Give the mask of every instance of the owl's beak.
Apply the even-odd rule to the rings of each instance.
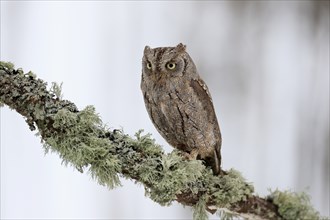
[[[161,80],[165,79],[166,74],[164,72],[160,72],[158,75],[158,77],[157,81],[161,81]]]

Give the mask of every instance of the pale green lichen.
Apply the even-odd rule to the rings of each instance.
[[[168,205],[176,199],[176,194],[181,193],[181,191],[191,188],[191,191],[197,193],[199,188],[193,187],[193,183],[198,179],[202,179],[203,173],[206,170],[201,161],[191,160],[193,161],[186,160],[180,156],[177,150],[165,155],[160,145],[155,144],[155,140],[150,137],[150,134],[142,135],[142,131],[139,131],[136,135],[136,140],[127,135],[123,135],[120,131],[114,133],[114,142],[119,143],[116,149],[116,153],[121,156],[119,157],[123,167],[123,172],[124,176],[130,178],[135,177],[148,186],[145,193],[153,200],[162,205]],[[126,169],[128,167],[131,169]]]
[[[240,201],[244,201],[250,196],[251,196],[254,191],[254,189],[252,185],[246,182],[246,181],[239,172],[231,168],[226,175],[220,177],[211,175],[207,177],[210,177],[209,183],[217,183],[209,188],[209,193],[214,199],[214,200],[218,206],[223,208],[227,208],[233,203]]]
[[[289,220],[293,219],[298,220],[312,220],[321,219],[320,215],[311,205],[309,196],[305,193],[303,192],[299,193],[287,191],[282,192],[278,190],[273,191],[268,197],[271,201],[278,206],[278,211],[282,218],[285,219]]]
[[[202,195],[204,196],[201,196],[199,200],[195,205],[193,208],[194,210],[193,215],[193,219],[196,220],[207,220],[208,218],[208,216],[206,210],[206,195]]]
[[[0,65],[2,69],[3,68],[10,70],[13,70],[14,68],[14,64],[10,62],[8,62],[0,61]]]
[[[57,97],[58,99],[62,99],[63,97],[62,91],[62,87],[63,83],[57,84],[59,83],[54,82],[53,81],[50,89],[50,93]]]
[[[234,220],[243,219],[245,218],[240,218],[240,215],[237,213],[232,212],[229,210],[225,208],[222,208],[217,211],[217,214],[220,218],[220,220]]]
[[[37,78],[36,74],[31,71],[30,71],[24,75],[33,79],[36,79]],[[19,73],[22,74],[23,74],[23,70],[22,69],[18,69]]]
[[[196,184],[196,182],[202,182],[205,171],[205,167],[200,160],[186,160],[180,155],[179,151],[174,150],[174,151],[165,155],[160,145],[155,144],[155,140],[150,137],[150,134],[142,135],[142,131],[139,131],[136,135],[136,140],[126,135],[124,135],[120,132],[114,132],[114,140],[118,145],[115,152],[120,156],[120,160],[123,166],[123,173],[125,177],[132,178],[136,177],[148,187],[145,187],[145,194],[155,201],[162,205],[169,205],[176,199],[176,195],[188,189],[193,193],[197,193],[200,189]],[[126,169],[127,166],[131,169]]]
[[[110,150],[113,146],[109,139],[99,137],[102,124],[101,120],[95,112],[94,107],[88,105],[85,109],[77,113],[70,112],[66,109],[63,109],[54,114],[53,118],[54,122],[53,125],[55,132],[49,137],[45,139],[44,147],[47,153],[49,150],[58,152],[64,163],[65,164],[71,164],[80,171],[82,172],[85,167],[89,166],[89,171],[94,178],[101,184],[112,188],[120,184],[117,173],[120,169],[119,160],[113,155],[109,154]]]
[[[158,202],[163,205],[169,205],[175,199],[177,194],[182,193],[182,190],[189,189],[193,188],[192,184],[194,183],[203,176],[203,171],[205,171],[205,168],[200,161],[195,160],[191,161],[185,160],[180,156],[178,154],[176,150],[171,153],[163,156],[161,162],[161,172],[158,180],[153,183],[155,186],[149,192],[152,199]],[[197,190],[191,190],[192,192]]]

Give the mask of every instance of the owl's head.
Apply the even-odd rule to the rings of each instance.
[[[190,57],[186,51],[186,46],[181,43],[174,47],[165,47],[151,48],[147,45],[144,50],[144,55],[142,61],[142,67],[143,65],[142,71],[144,75],[149,76],[153,76],[157,78],[160,77],[172,77],[183,76],[188,68],[195,68],[195,67]]]

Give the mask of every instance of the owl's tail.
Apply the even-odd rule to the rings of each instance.
[[[213,167],[212,168],[214,175],[221,175],[222,172],[221,167],[221,158],[220,147],[217,147],[214,151],[214,160],[215,162]]]

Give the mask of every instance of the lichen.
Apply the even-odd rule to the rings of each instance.
[[[217,206],[224,208],[229,208],[230,204],[240,201],[244,201],[250,196],[251,196],[254,191],[254,189],[252,185],[246,182],[246,181],[239,172],[231,168],[226,175],[220,177],[216,176],[207,176],[210,178],[208,181],[215,184],[209,188],[209,194],[213,197],[215,202]]]
[[[243,219],[247,220],[248,219],[242,218],[239,217],[241,216],[237,213],[232,212],[229,210],[225,208],[222,208],[218,210],[217,214],[220,218],[220,220],[234,220]]]
[[[194,210],[193,215],[193,219],[196,220],[207,220],[208,218],[208,216],[206,212],[206,196],[204,195],[202,196],[201,196],[199,200],[193,208]]]
[[[63,98],[62,89],[62,87],[63,83],[57,84],[59,83],[54,82],[53,81],[50,89],[50,93],[53,94],[56,98],[61,99]]]
[[[151,198],[156,201],[163,205],[169,205],[175,199],[177,194],[181,193],[185,190],[191,188],[192,184],[199,180],[203,176],[203,172],[205,168],[200,161],[192,160],[194,161],[185,160],[179,155],[177,151],[173,151],[172,153],[166,154],[162,157],[160,169],[161,169],[160,175],[158,180],[153,183],[155,187],[152,187],[149,192]]]
[[[311,205],[309,196],[304,192],[296,193],[298,192],[284,191],[282,192],[278,190],[276,190],[272,192],[271,193],[268,197],[272,202],[278,206],[278,211],[282,218],[285,219],[289,220],[293,219],[300,220],[306,219],[307,220],[314,220],[319,219],[321,218],[319,212],[316,211]]]
[[[87,106],[86,108],[77,113],[71,112],[66,109],[62,109],[52,116],[54,121],[53,124],[54,131],[51,136],[47,137],[44,142],[44,147],[46,152],[51,151],[56,151],[63,160],[64,164],[71,164],[82,173],[84,168],[89,166],[89,171],[93,177],[101,184],[112,188],[120,184],[119,179],[117,174],[120,169],[120,163],[118,159],[115,155],[109,154],[110,149],[114,147],[109,139],[99,137],[102,130],[102,122],[99,116],[96,114],[93,106]]]
[[[13,70],[14,68],[14,64],[10,62],[8,62],[0,61],[0,69]]]

